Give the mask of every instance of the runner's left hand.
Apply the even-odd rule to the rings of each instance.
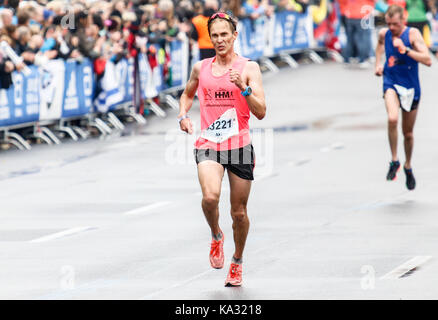
[[[234,83],[241,91],[244,91],[246,87],[243,81],[239,72],[235,70],[231,69],[229,70],[230,78],[230,82]]]

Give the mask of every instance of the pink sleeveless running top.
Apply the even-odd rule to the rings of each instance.
[[[229,71],[221,76],[214,76],[212,73],[212,64],[216,58],[204,59],[201,66],[198,88],[198,96],[200,103],[201,131],[205,130],[212,125],[229,109],[235,108],[238,122],[238,134],[232,136],[226,140],[219,143],[208,140],[200,136],[195,143],[195,149],[213,149],[216,151],[221,151],[242,148],[251,143],[248,121],[250,117],[250,110],[248,105],[239,88],[234,84],[229,81]],[[232,69],[242,72],[246,63],[249,59],[238,56],[232,64]]]

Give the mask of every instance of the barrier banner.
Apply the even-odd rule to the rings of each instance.
[[[267,43],[267,33],[268,19],[265,17],[254,20],[248,18],[240,20],[237,27],[238,34],[238,38],[235,45],[236,52],[240,55],[248,58],[252,60],[256,60],[260,58],[264,55],[264,51]]]
[[[116,72],[116,68],[114,63],[110,61],[107,61],[105,67],[104,75],[102,77],[99,81],[101,91],[98,95],[94,102],[95,110],[103,113],[108,111],[112,107],[123,102],[123,95],[119,88]]]
[[[113,111],[119,105],[126,102],[132,101],[134,88],[133,86],[134,82],[133,73],[133,60],[128,61],[128,59],[122,59],[116,64],[110,61],[106,62],[104,74],[100,80],[100,86],[101,90],[94,102],[94,104],[96,111],[104,113],[104,112]]]
[[[134,88],[134,60],[135,59],[132,58],[128,59],[124,59],[120,62],[122,62],[119,76],[120,81],[123,81],[120,84],[123,91],[122,92],[124,93],[123,102],[128,102],[133,100]],[[117,70],[117,65],[116,68]]]
[[[171,76],[170,87],[181,87],[186,85],[188,78],[189,47],[189,43],[187,37],[183,41],[179,40],[175,40],[170,43],[170,60]]]
[[[40,111],[39,120],[42,121],[47,120],[60,119],[62,115],[62,107],[64,95],[65,67],[65,62],[62,60],[51,60],[46,64],[39,68],[40,80]]]
[[[120,92],[122,96],[122,103],[132,101],[133,97],[134,85],[134,79],[133,75],[134,69],[134,62],[132,58],[128,60],[124,58],[118,62],[115,66],[115,78],[111,81],[115,81]],[[110,111],[116,108],[114,105],[110,107]]]
[[[283,51],[309,48],[313,36],[309,32],[309,14],[307,10],[306,13],[301,13],[285,11],[276,14],[274,17],[271,33],[271,37],[273,53],[277,54]]]
[[[153,81],[155,88],[156,91],[159,92],[163,91],[165,87],[164,88],[163,70],[163,66],[159,64],[152,68],[152,73]]]
[[[90,113],[92,105],[92,101],[94,84],[94,76],[91,62],[87,59],[80,64],[75,61],[67,61],[65,64],[65,72],[64,91],[62,109],[62,117],[66,118],[84,115]]]
[[[20,72],[12,72],[13,85],[8,89],[0,89],[0,127],[8,126],[30,122],[38,121],[39,117],[39,106],[40,102],[39,91],[40,82],[38,68],[34,66],[30,66],[31,74],[27,76]]]
[[[155,97],[159,94],[153,80],[152,71],[146,54],[141,53],[138,58],[139,64],[140,83],[141,95],[142,99],[150,99]]]

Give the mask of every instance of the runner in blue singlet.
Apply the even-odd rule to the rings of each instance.
[[[393,40],[394,36],[389,28],[385,34],[385,54],[387,58],[384,68],[383,75],[383,91],[384,95],[388,89],[392,89],[396,92],[400,102],[403,100],[403,93],[407,92],[401,88],[411,89],[412,98],[406,101],[405,105],[401,105],[403,110],[410,111],[416,109],[418,106],[421,94],[421,91],[418,72],[418,62],[405,53],[406,54],[401,54],[398,49],[394,47]],[[400,37],[404,46],[410,50],[412,50],[412,46],[409,39],[410,29],[412,28],[406,27]],[[408,102],[412,99],[411,103]]]
[[[421,92],[418,73],[418,63],[430,66],[432,61],[419,29],[406,27],[403,18],[403,8],[396,5],[391,5],[384,16],[388,27],[380,30],[376,50],[376,62],[375,75],[383,77],[383,88],[385,103],[388,115],[388,135],[392,158],[386,180],[395,180],[396,174],[400,167],[400,163],[397,154],[397,129],[400,106],[402,110],[402,127],[406,160],[404,166],[404,171],[406,175],[406,185],[409,190],[414,190],[416,183],[412,170],[411,161],[414,141],[413,130],[418,110]],[[386,62],[384,68],[381,63],[381,57],[384,52],[386,56]]]

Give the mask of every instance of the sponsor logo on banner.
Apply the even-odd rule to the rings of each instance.
[[[273,48],[273,53],[279,53],[283,51],[298,49],[309,48],[310,40],[313,38],[311,34],[313,32],[309,26],[309,14],[307,10],[306,13],[288,12],[281,12],[276,14],[274,19]]]
[[[153,81],[152,71],[147,57],[145,54],[140,54],[139,57],[139,64],[141,92],[142,97],[148,99],[156,97],[158,94],[156,87]]]
[[[26,99],[26,112],[28,115],[35,114],[39,114],[39,82],[38,73],[36,69],[35,69],[31,76],[27,78]]]
[[[133,65],[131,61],[131,67],[129,67],[128,59],[122,59],[116,64],[110,61],[106,62],[104,74],[100,81],[101,90],[94,102],[97,111],[102,112],[112,111],[117,108],[117,106],[125,102],[132,100],[133,86]]]
[[[66,82],[65,80],[66,90],[63,108],[65,110],[71,110],[79,108],[79,100],[77,92],[76,73],[76,62],[67,62],[65,73],[66,73]]]
[[[81,116],[90,112],[92,104],[93,90],[93,75],[92,66],[90,60],[86,59],[81,63],[79,64],[75,62],[67,62],[65,70],[65,85],[66,85],[64,97],[62,116],[64,118]]]
[[[6,126],[37,121],[39,117],[39,75],[36,67],[30,67],[31,72],[27,77],[23,73],[13,72],[12,75],[13,85],[9,88],[0,90],[0,126]]]
[[[277,14],[276,16],[274,25],[274,29],[273,42],[272,40],[275,53],[277,53],[283,49],[284,45],[284,36],[285,28],[283,27],[283,23],[279,16]]]
[[[297,22],[295,36],[295,45],[300,47],[305,46],[307,46],[309,41],[307,29],[307,19],[298,19]]]
[[[128,64],[127,59],[121,59],[115,66],[115,78],[111,81],[115,81],[119,90],[123,97],[123,100],[129,93],[126,86],[125,85],[124,80],[128,79],[127,78],[128,70]]]
[[[43,120],[60,119],[62,114],[62,109],[65,75],[65,62],[62,60],[51,60],[39,69],[40,79],[40,87],[39,91],[40,99],[40,115],[39,120]]]
[[[282,43],[285,48],[289,48],[293,46],[294,42],[293,36],[295,31],[296,25],[297,20],[295,15],[291,14],[285,14],[284,17],[282,25],[280,26],[284,28]]]
[[[252,60],[256,60],[262,57],[264,52],[267,41],[267,34],[266,30],[267,26],[267,19],[268,18],[264,17],[253,20],[247,18],[240,21],[237,27],[238,35],[237,43],[235,47],[237,53]]]
[[[171,59],[172,81],[172,86],[179,86],[182,84],[183,76],[183,65],[182,61],[183,57],[182,48],[182,42],[180,41],[172,41],[170,45],[171,51]]]
[[[115,105],[123,101],[123,95],[118,86],[114,63],[110,61],[106,61],[104,74],[100,81],[101,91],[95,101],[95,107],[98,112],[107,112],[111,106]]]
[[[254,21],[254,30],[253,37],[251,37],[251,44],[254,48],[254,53],[257,58],[257,59],[263,56],[263,53],[265,45],[267,41],[266,37],[267,33],[266,32],[267,19],[268,18],[264,17],[258,19]]]
[[[83,90],[85,103],[84,104],[85,108],[90,109],[92,106],[92,99],[94,86],[93,85],[94,81],[93,80],[93,71],[91,65],[87,65],[82,68],[80,74],[83,77],[79,77],[78,81],[82,80],[82,88]]]
[[[153,82],[157,91],[159,92],[162,91],[163,81],[163,74],[162,76],[163,70],[162,72],[163,67],[161,65],[157,65],[154,69],[153,67],[152,74]]]
[[[20,73],[13,73],[12,77],[13,81],[13,95],[14,113],[13,113],[15,118],[18,118],[23,117],[24,113],[24,103],[23,105],[25,91],[24,90],[24,75]]]
[[[134,60],[135,59],[131,58],[127,61],[127,70],[126,77],[123,82],[126,88],[125,92],[127,93],[125,96],[125,101],[129,101],[132,100],[134,91]]]

